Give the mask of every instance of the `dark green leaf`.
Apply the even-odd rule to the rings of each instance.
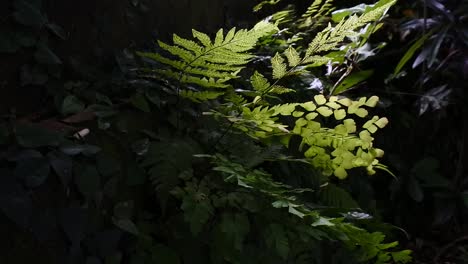
[[[37,85],[41,85],[45,84],[48,80],[49,78],[47,72],[42,68],[44,67],[39,67],[36,65],[32,67],[29,65],[23,65],[21,69],[21,86],[30,85],[28,84]]]
[[[31,197],[26,191],[20,182],[15,179],[9,170],[0,167],[0,209],[3,215],[11,219],[16,225],[24,230],[30,227],[30,225],[33,207]]]
[[[81,112],[85,109],[85,107],[84,103],[75,96],[73,95],[69,95],[63,100],[61,111],[63,115],[75,114]]]
[[[130,100],[131,104],[142,111],[147,113],[151,111],[149,104],[144,95],[145,94],[139,93],[138,93],[131,97]]]
[[[41,42],[37,45],[37,49],[34,55],[35,58],[38,63],[46,65],[60,65],[63,63],[62,62],[58,56],[52,51],[49,48],[45,43]]]
[[[18,161],[17,166],[15,170],[15,176],[22,180],[27,188],[35,188],[39,186],[44,183],[47,179],[50,172],[50,168],[49,163],[47,159],[43,157],[39,158],[35,158],[25,159]]]
[[[409,177],[407,185],[407,191],[411,198],[415,201],[420,202],[423,200],[424,196],[423,190],[422,189],[418,181],[413,177]]]
[[[96,162],[97,168],[101,175],[105,177],[109,176],[118,172],[121,170],[121,165],[115,158],[111,156],[107,153],[101,151],[96,157]]]
[[[370,77],[371,77],[374,71],[372,70],[363,70],[365,71],[361,71],[351,74],[347,77],[337,86],[333,92],[333,95],[339,94],[346,91],[347,90],[366,80]]]
[[[322,188],[320,192],[320,197],[323,202],[327,205],[333,207],[341,208],[354,209],[359,208],[359,206],[353,198],[349,192],[344,189],[333,184],[329,183],[327,186]]]
[[[126,183],[130,186],[134,186],[144,184],[146,181],[147,176],[144,170],[140,167],[135,164],[128,164],[127,167],[127,176]],[[162,194],[163,193],[158,193],[158,196]]]
[[[28,32],[21,31],[17,30],[15,33],[15,39],[17,43],[24,47],[31,47],[35,45],[36,43],[36,38],[32,33]]]
[[[136,236],[140,235],[139,234],[138,228],[136,226],[130,219],[119,219],[113,218],[113,223],[118,227],[123,230]]]
[[[117,219],[131,219],[131,218],[133,214],[134,206],[134,202],[132,201],[123,201],[125,202],[121,202],[115,205],[113,210],[114,214],[114,217]]]
[[[243,242],[250,230],[250,225],[249,220],[247,216],[243,214],[227,214],[229,213],[223,215],[222,220],[220,226],[222,231],[228,239],[233,242],[234,248],[242,252]]]
[[[58,37],[65,41],[66,38],[66,34],[62,27],[61,27],[58,25],[52,23],[48,23],[47,25],[46,23],[47,28]]]
[[[13,33],[10,31],[3,28],[0,28],[0,53],[14,53],[19,50],[21,46],[20,45],[16,40]]]
[[[82,145],[78,144],[68,144],[60,147],[60,150],[65,154],[72,156],[80,154],[82,154],[86,156],[92,156],[102,150],[97,146],[85,144]]]
[[[45,16],[41,13],[40,9],[40,5],[34,4],[29,1],[19,0],[15,0],[14,5],[16,12],[13,13],[13,16],[17,22],[23,25],[33,27],[37,29],[41,28],[45,24],[47,20]]]
[[[466,192],[462,192],[461,195],[462,200],[466,208],[468,208],[468,191],[464,191]]]
[[[411,45],[411,46],[406,52],[397,65],[394,71],[393,75],[397,75],[403,68],[408,61],[412,58],[414,54],[419,48],[423,46],[426,40],[431,36],[433,32],[432,31],[427,33],[420,38]]]
[[[50,152],[47,156],[49,160],[50,164],[55,172],[58,176],[61,182],[65,189],[68,189],[73,175],[73,163],[71,158],[57,151],[58,152]]]
[[[204,226],[211,216],[213,214],[214,210],[209,200],[205,198],[204,200],[196,201],[194,196],[199,194],[190,194],[185,196],[182,203],[181,208],[184,212],[184,217],[185,221],[189,223],[192,234],[196,235],[200,233]]]
[[[176,264],[180,264],[181,262],[178,256],[177,252],[170,248],[161,244],[158,244],[151,248],[151,259],[152,263]]]
[[[77,187],[80,192],[85,198],[90,199],[94,196],[99,189],[100,185],[100,176],[95,166],[88,164],[74,164],[74,181]]]
[[[47,146],[57,146],[63,140],[63,136],[61,133],[47,129],[41,126],[31,123],[19,123],[16,127],[16,137],[18,142],[21,146],[29,148],[33,148]]]
[[[277,254],[283,258],[283,259],[287,259],[290,250],[288,238],[283,226],[282,226],[278,224],[271,224],[268,228],[265,236],[266,244],[271,248],[276,250]]]

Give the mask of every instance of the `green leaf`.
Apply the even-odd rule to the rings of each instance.
[[[304,112],[300,111],[295,111],[292,113],[293,117],[300,117],[304,115]]]
[[[345,118],[346,116],[346,110],[342,109],[339,109],[334,111],[334,116],[336,120],[341,120]]]
[[[286,50],[284,54],[288,60],[288,62],[290,67],[294,67],[298,65],[301,61],[301,59],[298,52],[291,46],[289,46],[287,50]]]
[[[387,118],[386,117],[382,117],[384,118],[381,118],[374,123],[374,124],[380,128],[384,128],[388,123],[389,122]]]
[[[365,105],[369,107],[375,107],[377,104],[379,100],[379,97],[377,96],[372,96],[366,101]]]
[[[74,114],[82,112],[85,108],[85,104],[75,96],[73,95],[68,95],[63,101],[61,109],[61,111],[63,115],[67,115]]]
[[[275,53],[277,54],[271,59],[271,62],[273,70],[273,78],[275,79],[279,79],[283,77],[286,73],[287,67],[285,63],[284,64],[284,59],[279,53]]]
[[[193,36],[199,40],[205,47],[210,47],[212,45],[210,37],[206,34],[198,31],[194,29],[192,29]]]
[[[338,178],[343,180],[344,179],[345,179],[348,175],[346,171],[343,167],[339,166],[341,167],[339,167],[335,169],[333,174]]]
[[[316,95],[315,94],[314,99],[317,104],[318,105],[322,105],[326,103],[327,101],[327,100],[324,95],[320,94],[321,95]]]
[[[319,217],[316,221],[311,224],[313,227],[322,226],[334,226],[334,224],[328,219],[324,217]]]
[[[315,119],[318,115],[317,113],[313,112],[308,114],[304,117],[308,120],[312,120]]]
[[[310,102],[312,101],[301,104],[301,108],[302,107],[308,111],[314,111],[316,109],[316,105],[312,102]]]
[[[356,132],[356,124],[354,120],[352,119],[345,119],[343,123],[346,128],[348,133],[352,133]]]
[[[180,92],[180,96],[191,100],[195,102],[202,102],[215,99],[224,94],[224,92],[206,91],[197,91],[185,90],[181,90]]]
[[[411,254],[411,250],[401,250],[403,251],[396,252],[392,252],[390,253],[393,259],[396,263],[410,263],[412,259]]]
[[[393,75],[396,76],[403,68],[406,64],[414,55],[417,50],[423,46],[425,42],[433,33],[433,31],[430,31],[424,35],[414,42],[411,46],[406,52],[397,65],[394,71]]]
[[[323,106],[318,108],[317,109],[316,111],[320,114],[325,117],[327,117],[333,114],[334,113],[330,108]]]
[[[253,87],[256,91],[262,92],[264,91],[270,87],[270,84],[266,78],[261,74],[257,71],[255,71],[250,80]]]
[[[354,73],[353,73],[348,76],[334,89],[332,94],[335,95],[342,93],[362,82],[366,80],[370,77],[371,77],[374,72],[374,70],[364,70],[366,71],[361,71]]]
[[[358,108],[355,112],[355,116],[356,115],[362,118],[366,117],[368,115],[368,111],[366,109],[362,108]]]

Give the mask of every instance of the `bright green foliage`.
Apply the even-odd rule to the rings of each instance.
[[[281,137],[287,141],[292,136],[297,136],[301,138],[300,150],[302,150],[307,161],[315,167],[321,169],[325,175],[333,174],[340,179],[347,178],[348,170],[358,167],[365,167],[369,174],[375,174],[374,167],[379,164],[378,159],[383,156],[383,151],[373,146],[374,139],[371,135],[388,123],[387,119],[376,116],[365,122],[360,130],[352,117],[366,118],[368,114],[366,107],[374,107],[379,99],[375,96],[368,98],[363,97],[355,101],[345,98],[339,98],[335,96],[328,98],[322,95],[316,95],[313,100],[305,103],[288,104],[269,106],[258,106],[252,110],[247,107],[242,108],[242,115],[228,117],[235,127],[255,138],[262,139],[272,137]],[[279,121],[279,116],[289,116],[295,119],[293,128],[289,130],[287,125]],[[332,127],[324,127],[320,120],[324,118],[332,118],[336,121]]]
[[[154,53],[138,52],[140,56],[156,61],[164,66],[158,69],[146,70],[148,76],[153,76],[154,73],[158,77],[174,79],[182,83],[193,84],[206,88],[224,88],[229,87],[228,81],[235,78],[241,69],[253,58],[252,54],[246,53],[256,45],[258,39],[275,31],[276,27],[268,22],[261,21],[250,30],[237,30],[233,28],[225,35],[222,29],[218,31],[214,40],[204,33],[194,30],[192,32],[195,40],[190,40],[182,38],[176,35],[173,36],[173,46],[158,40],[159,46],[169,54],[165,55]],[[207,94],[198,94],[191,92],[185,92],[184,96],[192,99],[196,101],[211,99],[215,98],[215,94],[211,93]]]
[[[363,97],[357,99],[308,93],[306,101],[284,101],[283,94],[296,91],[286,81],[309,74],[310,66],[321,66],[333,60],[345,61],[346,50],[341,50],[346,39],[361,36],[363,28],[381,19],[388,9],[395,1],[382,0],[376,7],[361,14],[345,17],[334,26],[330,24],[304,45],[290,45],[274,51],[270,60],[271,73],[264,73],[252,68],[244,86],[237,87],[239,82],[231,82],[255,55],[250,53],[260,38],[276,30],[276,26],[263,21],[250,30],[231,29],[225,36],[221,29],[214,39],[203,33],[193,30],[193,40],[183,39],[174,34],[173,45],[158,42],[165,55],[154,53],[139,53],[159,63],[164,67],[153,70],[146,70],[147,76],[176,80],[178,95],[196,102],[215,100],[216,104],[204,104],[210,109],[204,113],[222,121],[223,131],[209,131],[206,136],[213,154],[196,156],[210,158],[212,166],[196,172],[192,156],[197,152],[183,141],[152,144],[142,165],[151,171],[151,179],[164,205],[170,194],[180,202],[180,218],[186,223],[194,237],[209,235],[210,259],[212,263],[315,263],[309,260],[320,260],[313,248],[325,241],[340,241],[339,245],[349,250],[353,258],[361,262],[375,261],[379,263],[406,263],[410,262],[409,251],[392,251],[398,243],[384,243],[384,234],[377,232],[371,233],[351,222],[340,214],[327,215],[314,208],[315,204],[339,210],[360,210],[359,205],[347,190],[329,182],[331,175],[343,180],[356,168],[363,168],[373,175],[376,168],[387,169],[378,162],[385,152],[374,146],[374,134],[388,123],[387,118],[375,116],[371,117],[369,113],[379,100],[377,96]],[[267,161],[273,163],[299,163],[309,170],[303,177],[317,182],[314,188],[297,186],[288,178],[295,176],[274,174],[261,164]],[[331,10],[330,0],[315,0],[301,19],[319,19]],[[239,137],[241,142],[228,144],[222,139]]]
[[[333,27],[330,25],[317,35],[310,44],[306,52],[306,58],[312,55],[328,51],[335,50],[342,41],[347,37],[357,36],[359,33],[355,31],[369,23],[374,21],[378,21],[386,12],[396,1],[391,1],[375,9],[363,14],[359,16],[354,15],[346,19],[341,20],[337,25]]]

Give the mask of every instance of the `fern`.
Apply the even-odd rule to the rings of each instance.
[[[275,5],[281,1],[282,0],[265,0],[261,2],[254,6],[253,9],[256,13],[257,12],[262,9],[265,5]]]
[[[145,157],[140,164],[143,167],[148,169],[148,173],[150,176],[150,180],[153,185],[163,210],[165,209],[170,193],[180,182],[179,175],[187,172],[191,170],[192,156],[199,151],[197,151],[198,145],[191,140],[181,139],[176,140],[165,140],[162,142],[152,142]]]
[[[229,87],[228,81],[238,77],[236,76],[254,56],[248,53],[256,44],[258,39],[276,30],[275,26],[262,20],[250,30],[237,30],[233,28],[225,35],[222,29],[217,32],[214,40],[204,33],[195,30],[191,31],[195,40],[190,40],[182,38],[176,35],[173,36],[173,46],[158,40],[159,47],[165,51],[168,55],[162,55],[157,53],[137,52],[140,56],[157,62],[165,66],[164,68],[144,70],[147,77],[167,78],[176,80],[182,83],[198,85],[203,88],[225,88]],[[216,98],[215,93],[207,93],[199,94],[192,92],[184,92],[183,95],[188,98],[197,101]]]
[[[180,96],[199,103],[205,101],[215,99],[224,94],[224,92],[208,91],[195,91],[187,90],[183,90],[180,92]]]
[[[369,174],[375,174],[375,168],[381,168],[377,159],[383,156],[383,151],[374,147],[372,134],[385,127],[389,120],[375,116],[367,120],[359,130],[355,121],[351,116],[355,116],[359,118],[365,118],[369,115],[367,108],[375,107],[379,98],[375,96],[368,98],[363,97],[355,101],[345,98],[340,99],[335,96],[328,98],[322,95],[316,95],[313,101],[302,103],[297,103],[268,106],[259,106],[254,108],[242,107],[241,115],[235,116],[227,116],[228,120],[232,122],[234,127],[254,138],[263,139],[274,137],[279,137],[286,146],[291,136],[298,136],[302,139],[300,147],[307,161],[316,168],[320,168],[325,175],[333,175],[342,179],[347,177],[347,171],[353,168],[360,167],[366,168]],[[295,119],[293,130],[288,129],[288,125],[279,122],[279,116],[287,116]],[[325,127],[316,120],[320,118],[332,118],[338,123],[331,127]],[[263,80],[258,82],[266,86]]]
[[[377,21],[381,19],[392,5],[395,4],[396,0],[390,1],[368,12],[366,12],[359,16],[354,15],[346,19],[342,19],[337,25],[333,27],[330,25],[318,34],[309,45],[309,46],[306,52],[305,60],[312,55],[336,49],[341,42],[347,37],[357,36],[359,34],[356,30],[362,27],[371,22]]]
[[[327,15],[334,10],[333,5],[333,0],[322,0],[314,0],[314,2],[310,5],[306,11],[302,16],[302,18],[305,18],[316,19],[321,17]]]
[[[295,189],[290,186],[277,182],[273,181],[271,175],[263,171],[251,169],[248,169],[241,165],[230,161],[221,155],[214,156],[203,156],[210,158],[215,165],[214,170],[223,174],[225,181],[234,183],[243,188],[253,191],[258,191],[273,201],[272,206],[278,209],[287,209],[288,213],[302,220],[309,219],[312,221],[303,221],[300,226],[309,224],[312,229],[310,230],[317,239],[324,237],[335,240],[339,240],[358,253],[358,257],[360,261],[369,261],[375,259],[377,263],[388,263],[393,260],[396,263],[407,263],[411,260],[410,251],[406,250],[400,251],[390,251],[398,245],[398,242],[384,243],[385,235],[379,232],[370,233],[363,229],[349,223],[343,222],[342,218],[323,217],[316,211],[310,209],[301,202],[298,195],[305,192],[312,192],[315,190],[305,189]],[[281,253],[286,251],[285,247],[289,245],[285,244],[280,248],[276,250]],[[348,206],[355,206],[351,203],[347,203]],[[282,256],[286,259],[286,252]]]

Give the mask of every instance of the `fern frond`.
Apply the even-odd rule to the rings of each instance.
[[[179,95],[195,102],[201,102],[209,100],[215,99],[224,94],[223,92],[207,91],[200,91],[182,90]]]
[[[269,82],[263,75],[256,71],[255,71],[253,75],[251,77],[251,84],[254,89],[255,90],[261,93],[263,92],[271,86]]]
[[[380,20],[388,10],[397,0],[393,0],[381,5],[369,11],[364,13],[360,16],[353,15],[346,19],[342,19],[337,25],[333,27],[329,24],[323,31],[319,32],[309,45],[309,46],[306,52],[306,57],[323,52],[330,51],[338,48],[338,46],[346,37],[350,37],[358,35],[357,29],[364,26],[369,23]]]
[[[302,16],[302,18],[312,18],[312,19],[320,17],[326,15],[331,12],[334,8],[333,7],[333,0],[322,0],[315,0],[308,8],[306,11]]]
[[[276,79],[280,79],[286,75],[287,70],[287,66],[284,61],[285,61],[283,57],[278,53],[276,53],[276,54],[271,60],[271,62],[273,70],[273,78]]]
[[[242,29],[237,31],[233,27],[225,36],[222,29],[217,32],[214,41],[207,34],[194,30],[192,32],[194,40],[189,40],[176,35],[173,36],[173,44],[167,44],[161,41],[158,41],[160,48],[167,52],[167,55],[154,53],[143,52],[139,52],[138,55],[160,63],[170,68],[168,69],[157,69],[151,72],[161,77],[174,79],[183,83],[188,83],[195,84],[204,88],[225,88],[230,86],[226,82],[238,77],[237,75],[254,56],[248,53],[256,44],[258,39],[276,30],[276,26],[265,21],[261,21],[254,26],[251,30]]]
[[[300,64],[301,63],[301,59],[299,53],[291,46],[289,46],[284,53],[288,61],[288,63],[290,67],[294,67]]]
[[[366,263],[375,258],[379,260],[393,260],[397,263],[407,263],[411,260],[410,251],[406,250],[402,251],[392,251],[398,244],[398,242],[384,243],[385,235],[379,232],[370,233],[366,230],[351,223],[346,223],[343,218],[334,218],[322,216],[318,211],[311,209],[296,195],[305,192],[312,192],[315,190],[309,189],[295,189],[290,186],[272,179],[272,175],[260,170],[255,170],[231,161],[219,154],[215,156],[208,156],[216,166],[214,169],[222,174],[226,182],[230,182],[246,190],[247,192],[252,191],[260,192],[264,196],[274,201],[270,204],[279,210],[286,210],[291,216],[298,217],[300,222],[306,216],[313,221],[306,226],[311,229],[306,233],[317,239],[326,238],[340,240],[353,250],[353,252],[358,252],[359,260]],[[341,207],[354,208],[358,207],[349,194],[344,190],[336,186],[332,185],[327,189],[329,201]],[[340,197],[330,197],[337,194]],[[274,232],[278,232],[277,228]]]
[[[257,12],[263,8],[263,6],[268,5],[274,5],[280,2],[282,0],[265,0],[261,2],[253,7],[253,11],[256,12]]]

